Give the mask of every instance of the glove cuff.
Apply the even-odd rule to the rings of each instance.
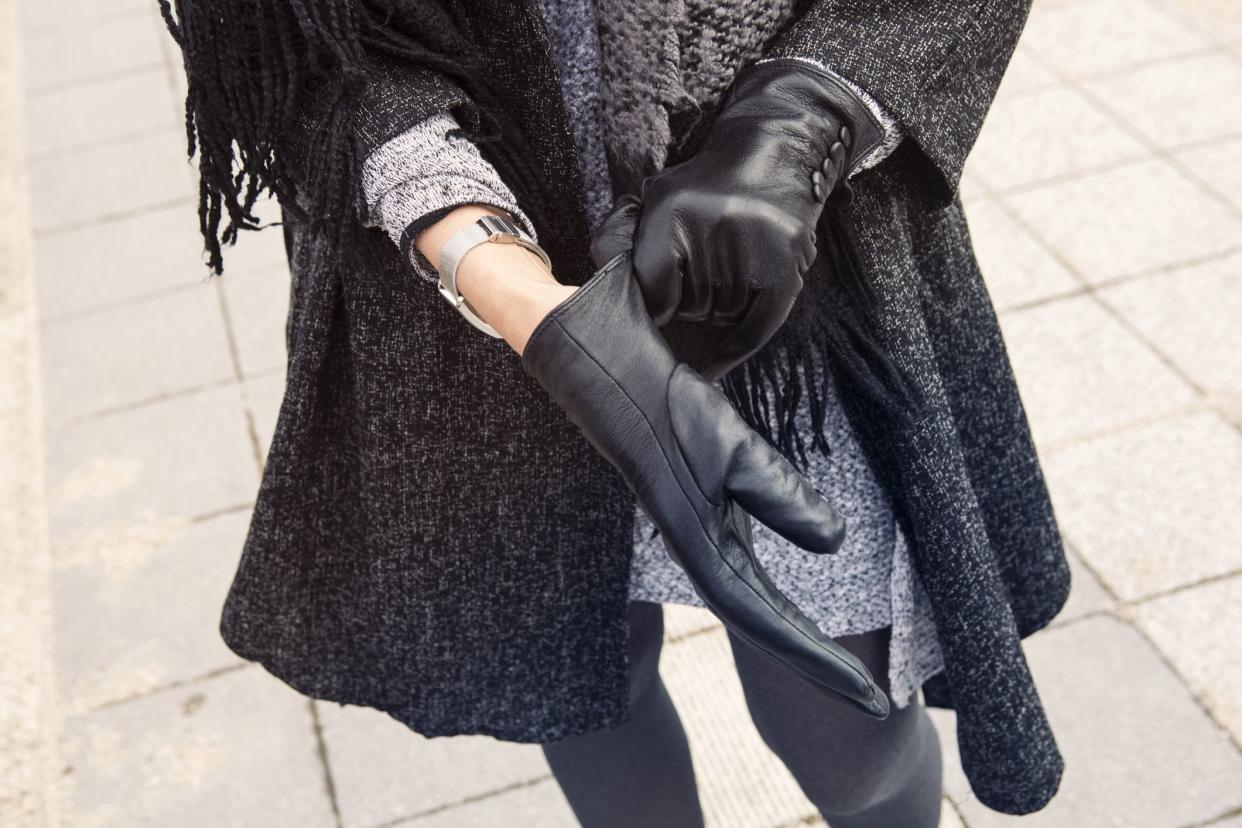
[[[856,172],[869,156],[885,143],[887,134],[883,124],[863,99],[842,79],[812,62],[798,58],[786,57],[765,59],[745,66],[737,74],[722,103],[721,117],[725,116],[730,108],[752,97],[778,95],[804,101],[821,114],[828,129],[837,131],[842,125],[848,128],[850,141],[846,142],[847,157],[843,179]],[[829,144],[840,138],[839,131],[829,137]]]

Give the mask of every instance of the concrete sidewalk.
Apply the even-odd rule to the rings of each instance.
[[[194,183],[183,153],[180,65],[151,0],[20,0],[24,123],[42,355],[58,759],[56,774],[65,825],[100,826],[566,826],[574,822],[537,749],[473,737],[427,741],[374,711],[310,702],[224,648],[216,632],[219,608],[237,560],[283,387],[283,330],[288,284],[279,231],[250,234],[232,254],[227,277],[206,282],[194,217]],[[1235,0],[1039,0],[970,166],[964,192],[973,235],[998,308],[1077,571],[1072,604],[1052,628],[1031,638],[1026,650],[1068,764],[1062,792],[1031,826],[1242,826],[1242,578],[1242,205],[1242,7]],[[703,612],[672,611],[663,670],[689,729],[705,806],[713,827],[754,828],[816,824],[813,810],[747,720],[722,630]],[[936,714],[951,759],[945,825],[994,826],[1013,822],[974,802],[953,757],[953,717]]]

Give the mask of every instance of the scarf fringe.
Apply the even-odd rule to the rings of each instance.
[[[188,86],[185,111],[188,157],[198,159],[200,182],[198,214],[210,269],[218,274],[223,271],[222,246],[234,244],[240,231],[263,228],[252,210],[263,193],[275,194],[287,209],[297,210],[297,182],[309,178],[320,184],[316,228],[323,232],[328,215],[337,215],[357,197],[352,171],[353,155],[349,131],[351,104],[366,81],[366,63],[358,37],[358,12],[355,2],[331,0],[158,0],[167,29],[182,50]],[[318,97],[326,115],[308,137],[306,157],[316,160],[305,176],[291,168],[284,141],[300,114],[297,108],[305,89],[318,79],[327,79]]]
[[[354,134],[355,116],[379,58],[435,69],[466,88],[470,102],[467,132],[472,140],[489,147],[489,158],[506,180],[516,182],[530,197],[527,213],[538,223],[545,216],[547,199],[527,141],[486,83],[486,68],[469,62],[477,50],[469,46],[470,16],[463,3],[451,0],[403,5],[399,12],[385,0],[158,0],[164,22],[182,52],[188,87],[184,110],[188,158],[198,160],[200,183],[198,213],[208,266],[215,275],[223,272],[223,248],[235,243],[241,231],[263,229],[253,209],[264,193],[273,195],[313,238],[314,267],[335,264],[361,231],[365,207],[360,185],[361,152]],[[387,25],[400,15],[400,26]]]
[[[826,211],[818,227],[819,259],[814,270],[821,281],[806,286],[790,319],[763,349],[722,378],[722,390],[744,421],[801,471],[806,471],[811,450],[828,457],[832,450],[824,428],[830,392],[826,384],[834,382],[839,395],[863,401],[868,412],[896,425],[914,418],[919,402],[915,387],[891,359],[877,336],[877,301],[838,213]],[[797,415],[806,394],[812,427],[808,436],[798,427]]]

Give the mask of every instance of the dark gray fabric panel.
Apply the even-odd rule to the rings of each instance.
[[[382,231],[362,231],[339,269],[308,268],[308,236],[296,225],[289,383],[240,567],[226,606],[221,627],[228,645],[310,695],[383,709],[424,734],[483,733],[517,741],[546,741],[625,720],[625,604],[634,501],[617,476],[554,407],[502,342],[477,335],[407,265]],[[879,306],[879,337],[896,363],[917,380],[923,404],[909,423],[893,423],[859,399],[843,401],[899,510],[933,603],[947,661],[944,677],[928,685],[929,699],[958,708],[963,761],[978,797],[992,808],[1019,813],[1039,808],[1055,791],[1062,765],[1018,641],[1057,613],[1068,586],[1064,557],[990,303],[978,274],[961,212],[948,195],[929,205],[925,184],[896,156],[856,179],[857,201],[841,215]],[[903,119],[950,193],[1020,26],[1025,4],[871,3],[822,0],[782,41],[849,74]],[[470,29],[489,32],[479,47],[491,67],[487,84],[527,147],[528,173],[507,182],[535,223],[563,278],[580,284],[591,272],[574,151],[546,38],[528,4],[482,0],[469,4]],[[457,98],[437,80],[398,68],[395,82],[379,78],[355,128],[362,143],[380,140]],[[806,297],[833,277],[822,266],[807,276]],[[891,68],[879,63],[897,49]]]

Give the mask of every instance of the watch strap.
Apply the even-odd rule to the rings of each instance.
[[[487,242],[511,243],[524,247],[538,255],[550,269],[551,264],[546,252],[514,222],[502,217],[486,215],[455,232],[442,246],[437,270],[439,274],[438,291],[470,324],[493,337],[501,338],[501,334],[479,317],[460,294],[456,284],[457,270],[465,256],[478,245]]]

